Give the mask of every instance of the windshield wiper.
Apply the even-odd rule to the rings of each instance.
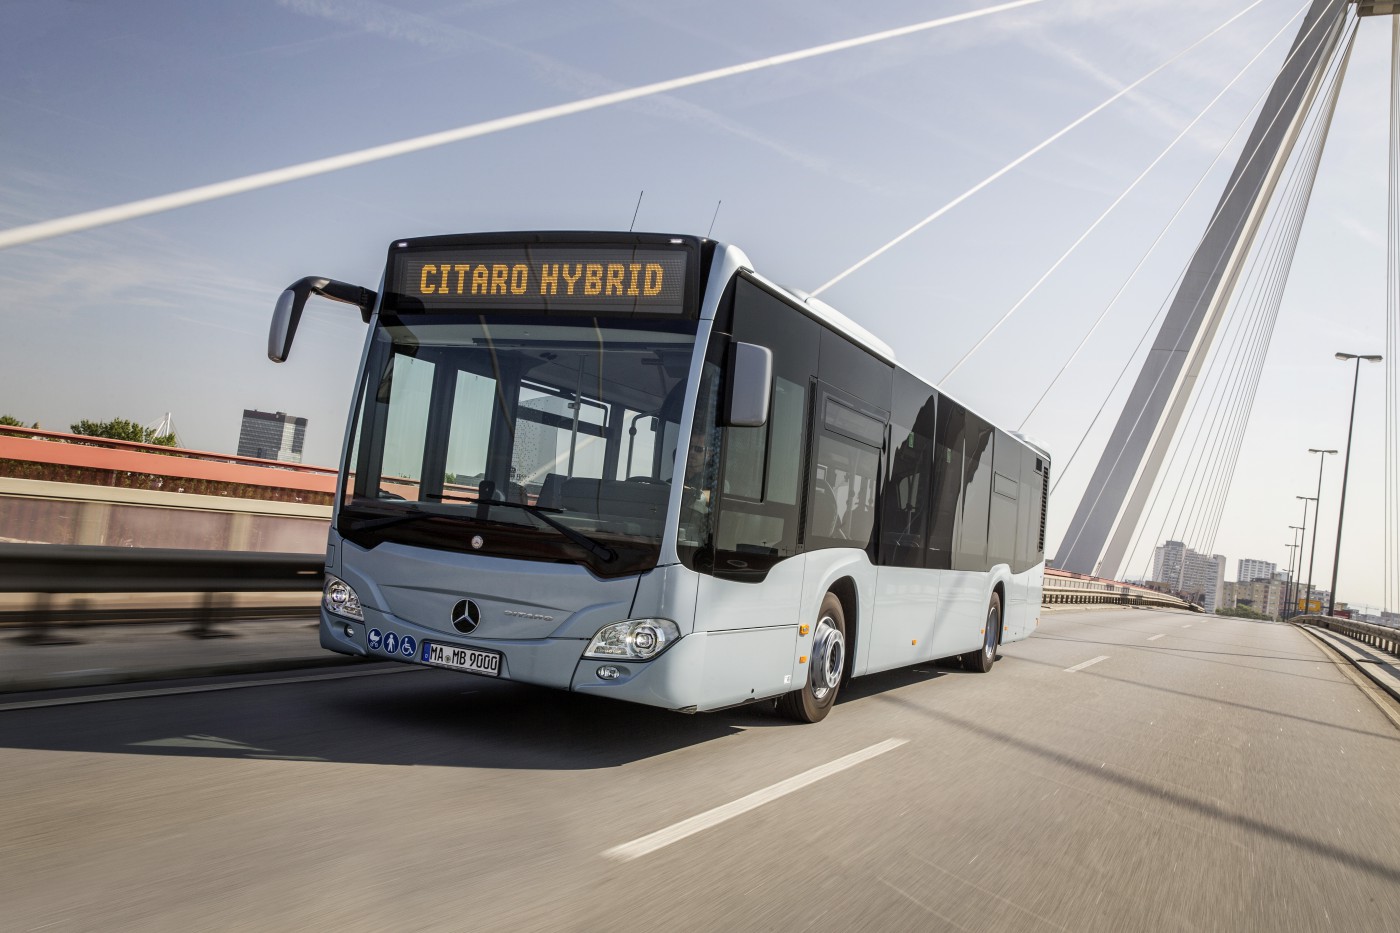
[[[517,502],[429,493],[429,498],[479,504],[482,507],[482,518],[485,519],[490,507],[500,507],[520,509],[557,531],[569,540],[588,551],[604,562],[610,562],[618,556],[614,551],[592,538],[550,517],[549,512],[560,512],[564,510],[536,506]]]
[[[441,517],[441,513],[427,511],[419,509],[414,509],[401,514],[370,519],[353,520],[349,530],[355,532],[377,529],[430,517]]]

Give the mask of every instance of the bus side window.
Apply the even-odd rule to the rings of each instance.
[[[925,566],[926,538],[931,511],[936,421],[937,392],[917,378],[898,369],[894,376],[891,447],[881,521],[881,544],[879,561],[881,565],[920,568]]]
[[[772,565],[799,552],[799,529],[804,481],[809,382],[817,361],[820,325],[759,286],[741,277],[734,282],[732,339],[768,347],[774,354],[773,398],[768,423],[760,427],[731,427],[723,429],[724,443],[719,495],[720,507],[715,533],[714,573],[740,579],[761,579]]]

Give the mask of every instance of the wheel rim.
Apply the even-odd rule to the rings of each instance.
[[[998,618],[998,614],[995,609],[990,609],[987,619],[983,651],[989,661],[994,658],[997,638]]]
[[[810,669],[810,686],[813,697],[819,701],[824,699],[839,686],[844,667],[844,636],[830,616],[824,616],[817,624],[814,636]]]

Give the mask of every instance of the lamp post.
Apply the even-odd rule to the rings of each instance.
[[[1289,549],[1289,566],[1284,583],[1284,588],[1280,596],[1279,615],[1279,620],[1286,620],[1286,615],[1289,591],[1292,581],[1292,561],[1293,557],[1292,548],[1295,546],[1289,543],[1285,543],[1285,547]]]
[[[1294,551],[1290,558],[1288,596],[1288,600],[1284,610],[1283,618],[1287,619],[1293,615],[1296,608],[1297,576],[1294,572],[1292,555],[1296,555],[1298,568],[1298,575],[1300,575],[1302,563],[1301,542],[1299,533],[1303,531],[1303,526],[1289,526],[1290,530],[1294,530],[1295,534],[1293,547]],[[1306,515],[1306,502],[1304,506]]]
[[[1306,527],[1307,522],[1306,519],[1309,501],[1317,503],[1318,497],[1295,496],[1295,498],[1303,500],[1304,516],[1303,520],[1302,543],[1305,544],[1307,540]],[[1302,554],[1300,549],[1298,564],[1298,574],[1301,581],[1302,575]],[[1297,602],[1297,594],[1295,586],[1294,599],[1294,615],[1298,613]],[[1317,513],[1314,509],[1314,538],[1316,533]]]
[[[1307,602],[1311,601],[1312,576],[1315,553],[1317,532],[1320,525],[1320,498],[1323,468],[1326,455],[1334,455],[1338,452],[1333,449],[1309,449],[1309,454],[1319,454],[1319,476],[1314,511],[1314,532],[1311,545],[1309,558],[1306,597]]]
[[[1342,361],[1356,360],[1353,389],[1343,473],[1343,479],[1340,498],[1337,537],[1335,546],[1333,571],[1327,615],[1331,617],[1335,608],[1336,595],[1345,504],[1351,447],[1354,424],[1355,406],[1359,381],[1359,361],[1379,362],[1384,358],[1380,355],[1361,355],[1337,352],[1335,358]]]

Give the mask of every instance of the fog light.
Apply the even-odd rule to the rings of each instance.
[[[355,630],[353,626],[349,625],[345,625],[344,630],[346,637],[352,638],[355,637]]]
[[[603,680],[615,680],[622,676],[621,670],[614,666],[609,665],[599,666],[596,672],[597,676]]]

